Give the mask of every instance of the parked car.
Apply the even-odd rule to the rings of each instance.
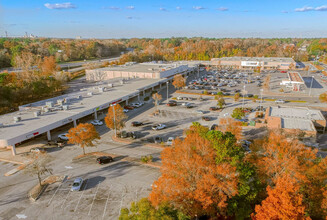
[[[167,127],[165,126],[167,125],[162,124],[158,124],[151,127],[153,128],[151,129],[156,130],[161,130]]]
[[[274,102],[277,104],[284,104],[286,102],[284,100],[280,99],[279,99]]]
[[[103,125],[103,122],[100,120],[93,120],[91,123],[92,125],[99,126]]]
[[[203,115],[202,120],[206,121],[210,121],[210,117],[204,116]]]
[[[174,140],[174,138],[173,137],[169,137],[167,140],[166,145],[172,145],[172,144]]]
[[[59,134],[58,137],[59,139],[67,141],[70,139],[66,136],[68,133],[63,133],[65,134]]]
[[[129,110],[124,108],[123,111],[125,113],[129,112]]]
[[[216,111],[220,109],[217,107],[210,107],[209,110],[212,111]]]
[[[113,158],[110,156],[102,156],[97,158],[97,162],[100,164],[104,164],[109,163],[113,161]]]
[[[133,127],[136,127],[144,125],[143,124],[143,123],[138,121],[134,121],[131,123]]]
[[[250,98],[253,97],[253,94],[247,94],[248,95],[244,96]]]
[[[204,111],[200,110],[196,110],[195,113],[202,114],[204,114]]]
[[[177,103],[173,102],[168,102],[170,103],[165,104],[170,107],[175,106],[177,106]]]
[[[71,191],[80,191],[81,187],[82,187],[83,183],[84,182],[82,178],[76,178],[73,183],[72,188],[71,186]]]
[[[210,130],[215,130],[219,127],[218,126],[217,124],[213,124],[210,128]]]
[[[177,99],[178,100],[183,100],[183,97],[178,96]]]
[[[135,107],[127,105],[123,107],[125,108],[123,109],[131,110],[135,109],[133,108]]]
[[[287,71],[280,71],[280,73],[287,73]]]
[[[47,151],[43,148],[37,147],[33,148],[31,148],[30,151],[32,153],[44,153]]]

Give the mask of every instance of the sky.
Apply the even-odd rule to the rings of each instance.
[[[0,0],[0,36],[5,36],[6,31],[9,36],[22,36],[26,33],[42,37],[73,38],[80,36],[84,38],[144,38],[185,37],[238,38],[259,37],[263,38],[284,37],[327,37],[327,0],[208,0],[204,1],[194,0],[113,0],[62,0]]]

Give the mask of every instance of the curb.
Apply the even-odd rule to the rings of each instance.
[[[112,140],[116,142],[124,143],[129,144],[130,144],[135,142],[128,140],[123,140],[123,139],[112,136]],[[165,147],[160,145],[152,144],[143,144],[143,146],[155,148],[164,149]]]
[[[12,163],[22,165],[26,163],[22,162],[19,162],[11,160],[0,158],[0,162],[1,161]]]

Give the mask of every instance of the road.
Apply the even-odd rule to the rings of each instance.
[[[57,65],[59,65],[61,69],[67,69],[71,72],[72,70],[70,69],[74,69],[76,70],[74,71],[78,71],[86,68],[82,67],[83,65],[88,64],[93,64],[102,63],[108,61],[108,62],[112,61],[119,60],[120,56],[116,56],[118,57],[107,58],[103,58],[94,60],[78,61],[76,62],[62,63]],[[19,72],[22,70],[19,68],[15,68],[12,67],[8,68],[4,68],[0,69],[0,72],[6,71],[11,72]],[[79,69],[75,69],[76,68],[78,68],[79,66]]]

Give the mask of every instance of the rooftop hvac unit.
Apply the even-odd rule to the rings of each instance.
[[[89,96],[93,96],[93,93],[92,92],[88,92],[87,95]]]
[[[43,110],[45,113],[49,112],[49,108],[43,108]]]
[[[36,117],[37,117],[41,115],[41,111],[36,111],[33,113],[35,118]]]
[[[63,105],[63,110],[69,110],[69,105]]]
[[[78,100],[82,99],[82,97],[83,96],[79,95],[76,97]]]
[[[104,88],[103,87],[99,87],[98,89],[100,93],[104,92]]]
[[[21,121],[21,117],[17,116],[14,117],[14,122],[17,123],[15,122],[20,122]]]
[[[64,101],[62,99],[58,99],[57,102],[58,105],[62,105]]]
[[[52,106],[53,108],[53,101],[48,101],[50,102],[46,102],[46,106],[51,108]]]
[[[4,124],[2,123],[0,123],[0,128],[3,128],[4,126]]]
[[[123,85],[124,84],[124,80],[120,80],[120,84]]]
[[[114,84],[110,83],[108,85],[110,88],[114,86],[112,85]]]

